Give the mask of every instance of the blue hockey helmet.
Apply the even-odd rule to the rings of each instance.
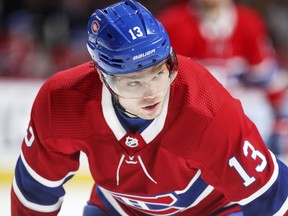
[[[159,63],[164,60],[170,57],[172,48],[170,46],[170,41],[167,33],[162,24],[143,6],[135,0],[126,0],[113,4],[103,9],[97,9],[91,16],[88,23],[88,35],[87,48],[96,66],[104,73],[108,75],[125,74],[139,71],[147,68]]]

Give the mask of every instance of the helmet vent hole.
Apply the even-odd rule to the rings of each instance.
[[[101,59],[105,59],[108,60],[108,57],[102,54],[99,56],[103,58]]]
[[[152,63],[156,63],[157,61],[158,60],[154,59],[153,58]]]
[[[112,59],[113,62],[120,63],[122,63],[125,62],[121,59]]]
[[[103,11],[104,13],[108,14],[108,12],[105,8]]]
[[[142,64],[138,64],[138,69],[140,69],[144,66]]]
[[[111,33],[107,32],[107,34],[108,38],[112,40],[113,38],[114,40],[114,38]]]
[[[122,68],[122,65],[118,64],[113,64],[114,66],[118,68]]]

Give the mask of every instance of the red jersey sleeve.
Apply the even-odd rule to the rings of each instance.
[[[249,215],[275,215],[275,209],[280,211],[287,208],[288,182],[287,184],[288,174],[287,167],[280,162],[267,148],[254,124],[247,118],[242,109],[239,102],[232,99],[225,102],[215,117],[205,133],[199,153],[199,159],[203,165],[203,178],[218,190],[223,192],[228,200],[237,203],[242,206],[243,212]],[[264,209],[260,206],[271,206]]]
[[[41,88],[34,102],[32,110],[31,119],[27,131],[27,133],[23,140],[20,157],[17,162],[11,193],[11,209],[12,215],[57,215],[60,209],[65,192],[62,185],[75,174],[73,173],[79,168],[79,158],[80,152],[66,149],[60,146],[58,142],[54,141],[51,129],[53,123],[51,120],[51,106],[49,84],[45,83]],[[67,140],[64,139],[60,141],[63,143],[70,144]]]

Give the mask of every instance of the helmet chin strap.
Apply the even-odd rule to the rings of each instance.
[[[105,85],[111,94],[113,98],[113,100],[115,103],[116,108],[117,108],[123,113],[126,115],[129,114],[135,117],[140,118],[140,117],[130,112],[121,105],[118,99],[118,95],[114,93],[112,89],[109,86],[109,85],[106,81],[105,77],[103,76],[102,72],[98,72],[100,73],[100,76],[102,81]]]
[[[117,108],[123,113],[126,115],[128,114],[134,116],[131,118],[135,117],[140,118],[140,117],[130,112],[121,105],[118,99],[117,94],[116,96],[113,92],[112,94],[113,99],[115,102],[115,104],[116,108]]]
[[[130,112],[121,105],[118,99],[117,93],[116,95],[109,86],[109,85],[106,81],[106,80],[101,71],[98,70],[95,64],[94,63],[94,68],[96,71],[100,76],[100,78],[103,84],[104,84],[111,94],[113,98],[113,100],[115,103],[116,108],[117,108],[123,113],[126,115],[129,114],[135,117],[140,118],[140,117]]]

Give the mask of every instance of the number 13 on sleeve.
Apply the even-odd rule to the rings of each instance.
[[[252,144],[248,141],[245,141],[243,147],[243,152],[246,157],[250,157],[255,160],[257,159],[255,158],[259,158],[261,159],[261,163],[254,167],[257,172],[263,172],[265,169],[267,165],[267,161],[265,157],[260,151],[256,150]],[[243,183],[246,187],[250,185],[256,180],[254,176],[250,176],[240,163],[235,156],[229,159],[229,166],[235,169],[236,171],[243,180]],[[247,151],[250,149],[252,151]]]

